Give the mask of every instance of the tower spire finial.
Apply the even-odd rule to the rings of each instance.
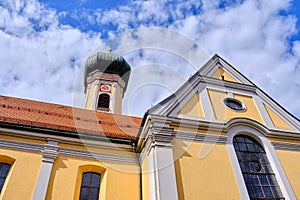
[[[109,53],[112,53],[112,48],[111,47],[108,49]]]

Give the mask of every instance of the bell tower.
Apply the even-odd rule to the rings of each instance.
[[[126,61],[122,56],[109,53],[98,52],[86,58],[85,65],[85,70],[84,79],[85,89],[84,91],[86,96],[85,105],[86,109],[112,113],[116,114],[120,114],[122,109],[122,99],[127,87],[131,69],[129,65]]]

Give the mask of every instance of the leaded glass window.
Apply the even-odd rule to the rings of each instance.
[[[10,168],[10,164],[4,163],[0,163],[0,192],[1,192],[5,181],[8,174]]]
[[[100,183],[100,178],[101,178],[100,174],[92,172],[85,172],[84,174],[83,172],[82,178],[80,194],[80,200],[98,200],[99,195]]]
[[[233,138],[233,143],[235,150],[240,166],[247,189],[249,196],[251,200],[280,200],[284,199],[275,177],[275,175],[272,170],[270,164],[268,160],[265,152],[261,145],[251,137],[243,135],[238,135]]]

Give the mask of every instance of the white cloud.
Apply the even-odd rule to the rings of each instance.
[[[35,0],[28,1],[5,1],[0,8],[0,44],[0,58],[1,62],[0,67],[0,93],[4,95],[8,95],[66,104],[70,104],[72,101],[73,83],[82,61],[94,47],[95,45],[100,43],[100,34],[83,33],[79,30],[68,26],[59,25],[57,14],[54,10],[47,9]]]
[[[291,104],[289,96],[296,99],[300,90],[298,80],[300,76],[299,65],[298,42],[290,44],[290,39],[293,34],[296,34],[296,17],[289,15],[279,15],[280,12],[289,10],[291,5],[289,1],[253,1],[247,0],[229,7],[221,8],[215,5],[205,5],[202,13],[196,16],[192,16],[177,21],[171,25],[172,29],[183,32],[199,41],[210,54],[217,53],[221,55],[255,83],[286,108],[300,118],[300,106],[295,102]]]
[[[290,99],[300,99],[299,81],[300,73],[299,67],[300,49],[299,41],[290,42],[290,38],[296,33],[296,17],[287,14],[291,8],[291,1],[287,0],[266,1],[262,0],[226,1],[180,1],[176,2],[152,0],[148,1],[141,1],[137,0],[115,8],[106,10],[99,9],[93,10],[82,9],[75,12],[77,20],[85,19],[87,23],[112,28],[105,31],[109,36],[114,36],[132,28],[158,26],[171,29],[187,36],[191,41],[195,41],[202,45],[210,55],[217,53],[221,55],[276,100],[294,114],[300,118],[300,105],[296,103],[291,103]],[[71,14],[66,11],[59,13],[55,10],[47,7],[35,0],[21,0],[15,1],[5,0],[0,6],[0,51],[5,53],[0,54],[1,65],[0,82],[1,86],[0,93],[5,94],[61,103],[71,104],[71,88],[80,64],[92,49],[100,43],[102,50],[108,49],[103,42],[99,33],[91,32],[85,33],[76,28],[66,25],[61,25],[60,21],[61,17]],[[149,38],[160,45],[174,48],[169,53],[162,53],[163,49],[157,50],[158,46],[154,46],[154,50],[145,50],[143,57],[144,61],[139,60],[142,56],[137,56],[139,52],[128,54],[126,58],[135,66],[148,66],[154,63],[159,63],[177,70],[181,73],[187,73],[183,76],[188,78],[191,68],[186,72],[177,66],[185,64],[172,53],[176,49],[182,50],[178,55],[185,54],[193,64],[197,62],[192,48],[187,49],[183,42],[171,41],[172,45],[168,44],[169,40],[158,34],[150,35],[137,41],[134,35],[119,41],[121,47],[129,43],[132,47],[138,48],[150,42]],[[146,87],[152,91],[158,91],[150,87]],[[159,76],[154,80],[158,80],[163,76]],[[186,64],[187,69],[191,65]],[[155,98],[159,95],[155,92]],[[144,97],[145,92],[140,95]]]

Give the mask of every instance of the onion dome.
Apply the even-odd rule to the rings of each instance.
[[[125,83],[125,85],[124,92],[125,92],[130,75],[131,68],[124,58],[120,55],[117,55],[109,53],[98,52],[88,57],[85,62],[85,78],[84,76],[85,84],[85,88],[87,85],[87,76],[95,72],[101,72],[111,74],[116,74],[120,76]]]

